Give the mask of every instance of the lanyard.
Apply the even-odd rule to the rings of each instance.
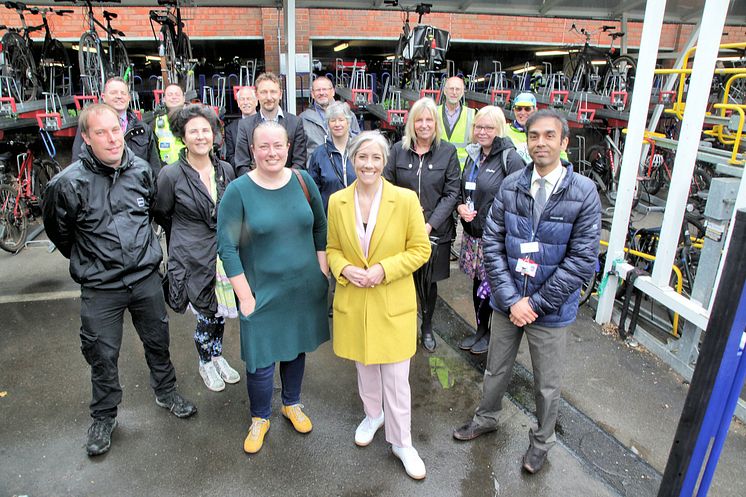
[[[341,174],[335,164],[333,157],[333,153],[327,148],[328,153],[331,165],[339,181],[343,184],[345,188],[348,186],[348,176],[347,174],[349,159],[346,152],[343,154],[340,153],[341,159]]]

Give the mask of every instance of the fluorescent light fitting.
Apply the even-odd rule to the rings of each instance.
[[[160,61],[161,57],[160,56],[150,55],[146,55],[145,57],[147,61]]]
[[[390,55],[386,57],[386,60],[393,60],[397,57],[394,55]]]
[[[536,66],[528,66],[530,67],[526,67],[518,69],[513,71],[513,74],[522,74],[526,72],[532,71],[536,69]]]
[[[553,56],[568,55],[570,52],[566,50],[549,50],[545,51],[538,51],[534,54],[537,56]]]
[[[724,57],[719,57],[718,56],[717,61],[722,61],[735,62],[740,61],[745,59],[743,57],[735,56],[722,56]]]
[[[348,48],[349,47],[349,43],[348,42],[344,42],[335,46],[333,49],[336,52],[342,51]]]
[[[590,62],[592,63],[591,64],[595,66],[606,65],[606,61],[604,60],[594,60]]]
[[[86,51],[90,53],[97,53],[97,49],[94,47],[86,47],[85,51]],[[75,51],[79,51],[81,49],[80,48],[79,44],[73,44],[71,48]]]

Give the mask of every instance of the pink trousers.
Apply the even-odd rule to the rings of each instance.
[[[364,365],[356,361],[359,394],[363,403],[366,416],[373,419],[379,418],[383,411],[385,415],[385,437],[388,442],[399,447],[411,447],[411,399],[410,386],[408,382],[410,359],[397,363]]]

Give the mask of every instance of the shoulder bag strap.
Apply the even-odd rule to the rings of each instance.
[[[291,170],[294,174],[298,180],[306,198],[310,206],[311,202],[310,195],[306,184],[301,174],[297,169],[292,169],[291,167]]]

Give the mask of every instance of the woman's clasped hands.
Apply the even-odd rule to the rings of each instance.
[[[381,264],[375,264],[367,269],[351,265],[346,266],[342,271],[342,275],[354,285],[361,288],[372,288],[381,283],[382,283],[385,277],[385,273]]]

